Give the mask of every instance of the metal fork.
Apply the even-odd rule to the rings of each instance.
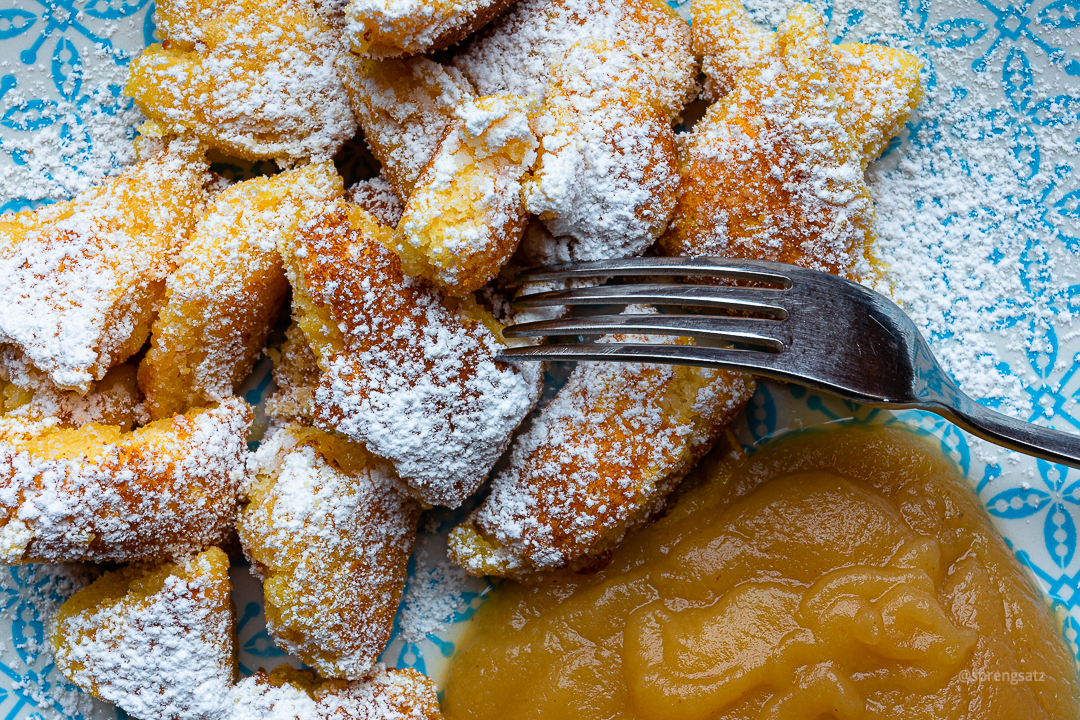
[[[982,406],[962,392],[937,361],[911,319],[890,299],[858,284],[829,274],[775,262],[710,258],[635,258],[542,267],[518,275],[523,283],[593,277],[706,277],[749,281],[774,287],[644,282],[537,293],[518,297],[516,307],[633,304],[698,307],[739,315],[731,316],[692,314],[616,314],[575,317],[510,326],[503,331],[507,338],[624,333],[684,336],[727,346],[582,342],[577,344],[521,346],[503,350],[502,360],[601,360],[691,365],[744,371],[819,389],[866,405],[891,408],[916,408],[936,413],[978,436],[1002,446],[1057,463],[1080,467],[1080,437],[1015,420]]]

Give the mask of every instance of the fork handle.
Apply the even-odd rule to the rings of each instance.
[[[920,405],[921,408],[942,416],[971,433],[995,444],[1052,462],[1080,468],[1080,436],[1042,427],[1029,422],[1020,421],[984,407],[956,388],[955,397],[945,398]]]

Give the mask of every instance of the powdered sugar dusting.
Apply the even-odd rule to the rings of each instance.
[[[158,0],[159,26],[170,48],[152,44],[132,63],[126,91],[153,122],[148,129],[161,133],[193,132],[210,145],[246,158],[328,159],[355,131],[355,123],[335,63],[342,51],[335,30],[324,22],[315,3],[304,0],[283,0],[272,5],[243,0],[215,3],[213,10],[179,0]]]
[[[404,205],[394,191],[390,183],[382,174],[373,178],[359,181],[350,187],[347,192],[346,198],[350,203],[358,205],[373,215],[381,224],[391,227],[397,227],[403,213]]]
[[[527,210],[541,217],[555,236],[570,236],[569,259],[585,261],[637,255],[643,252],[666,227],[675,206],[675,193],[679,178],[675,152],[675,137],[664,113],[654,104],[648,75],[622,42],[617,47],[603,41],[575,45],[556,66],[543,109],[534,124],[542,146],[539,163],[524,191]]]
[[[462,103],[454,111],[460,121],[450,127],[405,206],[396,248],[410,274],[422,274],[448,293],[458,296],[474,291],[493,278],[514,251],[528,220],[522,197],[522,183],[535,160],[537,143],[529,124],[529,102],[514,95],[498,95]]]
[[[126,430],[138,422],[146,420],[136,383],[136,370],[131,364],[123,364],[112,368],[100,382],[94,384],[85,396],[76,392],[60,390],[49,378],[32,366],[17,348],[8,346],[0,348],[0,410],[12,417],[36,419],[51,418],[68,427],[78,427],[92,422],[119,426]]]
[[[354,50],[370,57],[393,57],[425,53],[449,47],[481,26],[511,4],[512,0],[351,0],[347,10],[347,34]]]
[[[81,717],[96,718],[100,714],[114,711],[103,703],[64,682],[56,682],[58,674],[46,633],[62,603],[94,578],[94,571],[80,564],[34,564],[6,567],[0,570],[0,589],[7,599],[0,611],[0,617],[9,622],[24,622],[29,618],[34,618],[24,625],[25,631],[17,638],[13,635],[0,643],[0,655],[7,666],[22,677],[11,681],[13,687],[48,718],[50,710],[65,718]]]
[[[777,33],[774,51],[763,56],[759,64],[738,74],[731,92],[711,107],[685,140],[685,174],[672,227],[660,242],[665,252],[672,255],[745,257],[787,262],[852,278],[872,276],[871,254],[874,236],[873,204],[863,176],[862,144],[856,141],[842,111],[841,79],[821,17],[804,4],[793,9]]]
[[[232,691],[230,720],[441,720],[435,686],[419,672],[411,669],[386,669],[379,665],[372,675],[362,680],[349,683],[330,681],[320,684],[310,692],[293,680],[294,673],[281,673],[279,669],[269,675],[259,673],[243,680]]]
[[[423,56],[400,60],[368,61],[343,67],[342,71],[352,106],[364,135],[365,141],[382,165],[382,171],[403,203],[412,195],[417,180],[434,155],[446,131],[455,120],[454,110],[462,103],[473,98],[475,92],[457,68],[443,66]]]

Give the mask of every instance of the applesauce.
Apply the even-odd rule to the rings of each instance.
[[[651,720],[948,718],[1022,720],[1080,717],[1076,666],[1047,607],[993,528],[979,503],[941,454],[907,431],[877,427],[820,432],[778,442],[751,457],[712,458],[701,465],[687,490],[664,518],[625,541],[606,568],[592,575],[559,574],[531,587],[507,581],[476,615],[471,633],[453,663],[442,706],[449,720],[550,718]]]

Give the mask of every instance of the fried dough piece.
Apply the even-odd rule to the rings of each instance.
[[[406,578],[406,568],[414,543],[420,507],[407,493],[390,464],[369,454],[361,445],[313,428],[290,424],[261,445],[248,467],[256,475],[244,494],[247,500],[238,523],[239,535],[254,574],[263,579],[267,628],[280,646],[303,660],[322,676],[358,680],[370,671],[389,639]]]
[[[300,325],[294,319],[285,332],[285,338],[280,347],[270,349],[269,353],[273,363],[273,378],[277,389],[267,400],[265,407],[268,416],[280,424],[295,423],[310,426],[314,424],[315,410],[315,392],[321,373],[315,356]]]
[[[366,720],[442,720],[435,683],[414,669],[386,669],[379,666],[365,679],[352,682],[337,680],[317,681],[309,671],[299,671],[288,665],[280,665],[268,674],[262,670],[238,683],[233,690],[229,720]]]
[[[451,125],[405,206],[395,247],[408,273],[426,277],[447,293],[458,297],[470,293],[494,278],[516,248],[529,218],[522,199],[522,183],[536,158],[537,141],[529,125],[529,102],[516,96],[492,96],[465,103],[456,109],[457,123]]]
[[[112,367],[134,354],[144,343],[165,288],[166,277],[175,266],[175,254],[188,237],[206,198],[203,186],[208,168],[200,148],[192,141],[173,140],[167,152],[161,152],[68,201],[0,218],[0,341],[16,345],[33,365],[46,373],[59,388],[84,393]]]
[[[423,57],[377,61],[368,59],[342,71],[352,107],[369,148],[382,165],[382,171],[403,203],[412,195],[416,182],[435,153],[448,128],[457,121],[454,111],[459,105],[475,98],[473,90],[459,70],[439,64]]]
[[[153,324],[152,345],[139,367],[139,381],[152,419],[164,418],[232,395],[234,387],[248,375],[264,344],[289,289],[277,248],[278,239],[295,232],[307,205],[343,198],[343,184],[332,163],[327,160],[273,176],[256,178],[233,185],[215,197],[207,214],[198,222],[191,240],[180,253],[179,267],[168,281],[164,307]]]
[[[136,378],[136,368],[129,364],[114,365],[100,381],[93,383],[85,396],[75,392],[61,390],[43,373],[32,366],[17,348],[7,346],[0,349],[0,414],[29,419],[56,418],[62,426],[77,427],[90,423],[119,426],[123,430],[129,430],[143,414]]]
[[[151,121],[149,128],[161,133],[194,133],[209,145],[245,159],[329,159],[355,131],[355,123],[335,63],[341,52],[336,34],[309,0],[278,0],[270,4],[251,0],[160,0],[156,12],[165,42],[151,45],[132,63],[125,91]]]
[[[219,720],[227,707],[235,670],[234,624],[228,556],[216,547],[178,564],[134,564],[106,574],[76,593],[59,609],[49,633],[58,670],[71,682],[95,696],[112,702],[139,720]]]
[[[552,66],[562,60],[573,45],[587,39],[607,42],[615,46],[624,43],[626,50],[642,63],[645,84],[655,92],[655,98],[670,120],[677,118],[696,93],[697,62],[691,49],[690,27],[663,0],[521,0],[508,12],[479,34],[452,60],[481,95],[511,94],[543,100],[550,81]]]
[[[398,257],[386,246],[394,244],[395,231],[380,225],[364,210],[342,203],[331,206],[303,227],[292,242],[281,247],[293,290],[294,315],[303,329],[323,371],[316,393],[316,424],[365,444],[370,452],[393,461],[398,474],[424,503],[456,507],[481,484],[537,397],[540,378],[536,369],[497,363],[493,358],[502,346],[497,335],[502,327],[470,298],[451,302],[420,279],[405,275]]]
[[[614,44],[594,41],[576,44],[556,66],[542,112],[533,124],[542,141],[538,165],[524,187],[525,207],[542,219],[554,235],[575,238],[570,247],[570,260],[586,261],[639,255],[647,249],[666,228],[674,209],[679,178],[674,133],[649,84],[643,80],[643,64],[633,57],[623,41]]]
[[[350,0],[346,13],[346,32],[354,52],[368,58],[395,58],[438,51],[454,45],[501,14],[515,0]]]
[[[195,410],[124,433],[120,427],[92,424],[76,429],[61,429],[55,418],[44,422],[8,417],[0,428],[0,561],[8,564],[29,561],[122,561],[179,557],[222,541],[235,521],[238,489],[244,470],[252,413],[244,401],[232,397],[215,408]]]
[[[830,46],[838,73],[835,84],[843,99],[840,110],[840,121],[851,133],[857,145],[861,146],[864,166],[880,155],[892,137],[897,135],[924,95],[919,77],[921,62],[917,57],[904,51],[879,45],[842,43]],[[741,72],[767,63],[776,52],[776,34],[758,27],[749,17],[740,0],[694,0],[691,7],[693,15],[692,38],[695,52],[704,56],[702,69],[714,86],[711,91],[715,98],[733,89]]]
[[[861,149],[842,122],[836,65],[821,16],[805,4],[793,9],[776,34],[776,52],[768,56],[768,63],[741,73],[732,92],[710,107],[685,140],[684,170],[675,217],[659,245],[668,255],[713,256],[762,259],[796,264],[857,280],[873,276],[874,207],[862,173]]]
[[[396,227],[399,223],[405,207],[389,182],[382,174],[373,178],[356,182],[346,191],[346,199],[351,203],[359,206],[371,214],[379,223],[391,227]]]
[[[580,362],[565,385],[512,446],[508,465],[493,478],[491,494],[449,537],[449,555],[472,575],[494,575],[522,579],[562,567],[584,569],[602,562],[629,530],[642,525],[663,506],[666,497],[719,437],[724,427],[753,394],[755,384],[750,376],[719,370],[661,365]],[[613,342],[649,342],[647,337],[612,335],[603,340]]]

